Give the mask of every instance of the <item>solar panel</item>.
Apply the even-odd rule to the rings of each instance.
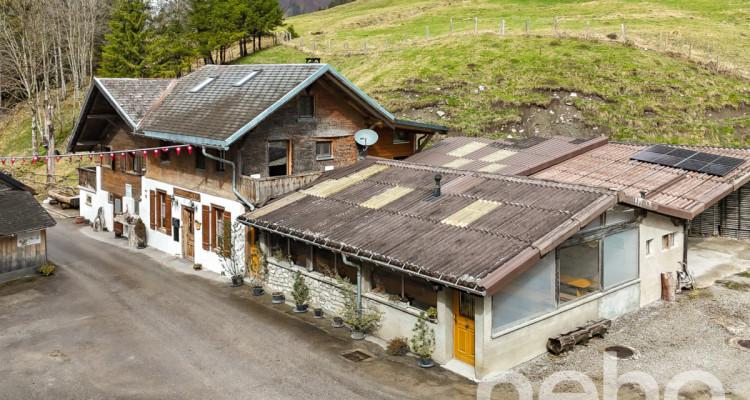
[[[633,161],[634,160],[701,173],[705,173],[717,176],[724,176],[745,163],[745,159],[730,157],[678,148],[662,145],[655,145],[645,150],[630,157]]]
[[[666,154],[673,150],[675,148],[662,145],[655,145],[645,151],[648,151],[654,153],[662,154]]]
[[[667,154],[671,156],[683,158],[687,158],[692,156],[698,153],[698,152],[690,150],[677,148],[671,151]]]

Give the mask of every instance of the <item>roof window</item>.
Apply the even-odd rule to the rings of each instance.
[[[218,77],[216,76],[212,76],[205,79],[197,85],[188,91],[191,93],[196,93],[200,91],[212,82]]]
[[[259,74],[262,70],[253,70],[253,71],[244,77],[240,80],[233,84],[234,87],[240,87]]]

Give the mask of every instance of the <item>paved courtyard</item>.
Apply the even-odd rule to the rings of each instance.
[[[271,305],[270,296],[252,297],[249,287],[231,288],[226,280],[211,272],[193,272],[192,266],[152,249],[136,250],[116,246],[109,233],[93,233],[67,220],[59,219],[56,227],[48,231],[48,248],[51,260],[58,265],[58,273],[50,278],[34,277],[0,284],[0,398],[19,399],[42,398],[176,398],[232,398],[471,398],[476,396],[476,384],[440,368],[421,370],[412,357],[391,358],[373,343],[348,339],[346,330],[331,328],[329,319],[315,320],[310,313],[296,316],[287,305]],[[374,357],[357,363],[343,359],[340,354],[358,348]],[[105,241],[93,240],[90,235],[100,235]]]

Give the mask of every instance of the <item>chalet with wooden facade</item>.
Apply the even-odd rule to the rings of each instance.
[[[225,221],[234,221],[236,217],[276,197],[313,181],[323,172],[351,165],[368,154],[391,158],[407,158],[424,146],[432,135],[446,133],[445,127],[398,120],[327,64],[224,65],[210,65],[177,80],[157,79],[116,79],[94,78],[68,147],[68,152],[113,151],[113,156],[96,157],[97,167],[80,169],[81,214],[102,228],[129,236],[135,220],[140,217],[147,226],[147,244],[217,271],[221,268],[216,254]],[[379,141],[368,148],[355,144],[354,134],[363,128],[378,132]],[[150,149],[144,153],[133,149]]]
[[[54,226],[56,222],[34,197],[35,191],[29,187],[4,174],[0,173],[0,274],[26,268],[37,268],[47,262],[46,241],[46,229]]]

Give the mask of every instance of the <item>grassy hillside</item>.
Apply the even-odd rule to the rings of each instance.
[[[397,116],[449,125],[455,134],[491,136],[542,134],[563,134],[589,136],[607,133],[616,140],[750,146],[750,83],[739,76],[750,58],[736,39],[749,34],[750,2],[711,1],[646,3],[634,1],[560,2],[538,1],[474,1],[360,0],[350,4],[289,20],[303,36],[284,46],[263,51],[240,61],[246,63],[273,62],[299,62],[311,54],[322,57]],[[700,44],[715,41],[710,54],[721,51],[720,71],[701,54]],[[678,36],[682,42],[695,41],[690,60],[672,50]],[[642,45],[640,38],[651,35],[658,39],[659,30],[669,42],[660,48]],[[621,33],[621,22],[627,25],[628,41],[606,39],[606,33]],[[531,36],[524,35],[525,18],[531,18]],[[497,32],[502,18],[506,19],[506,36]],[[590,20],[589,40],[585,39],[585,21]],[[479,16],[478,34],[473,34],[475,16]],[[558,36],[554,34],[554,16],[558,16]],[[404,30],[409,31],[409,42],[403,40]],[[426,26],[430,26],[430,39],[426,39]],[[448,34],[452,17],[454,34]]]

